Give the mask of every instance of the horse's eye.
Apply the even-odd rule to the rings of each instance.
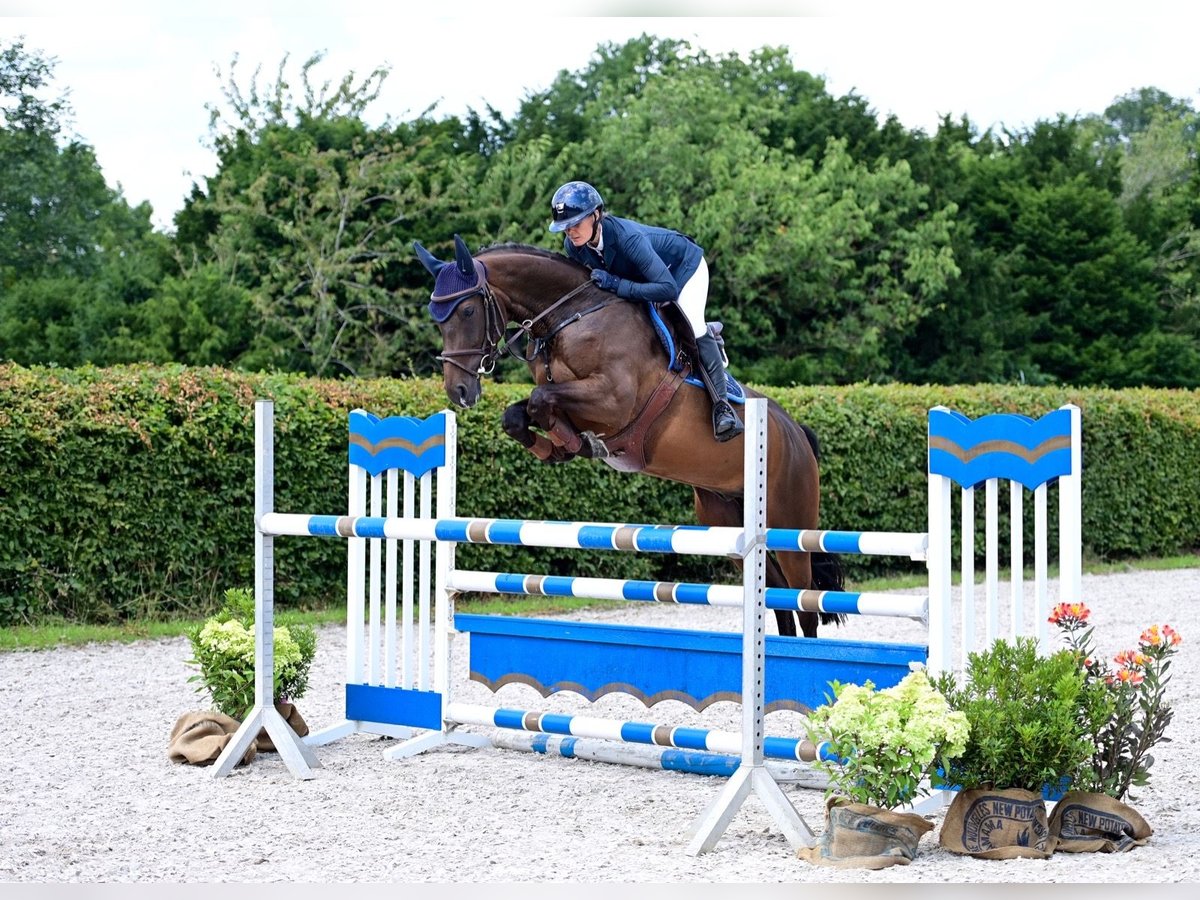
[[[461,314],[464,318],[471,318],[475,313],[475,308],[473,304],[465,304],[460,308]]]

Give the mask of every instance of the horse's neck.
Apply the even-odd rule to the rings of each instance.
[[[495,287],[499,287],[506,297],[506,311],[509,321],[519,323],[536,320],[581,285],[580,281],[569,276],[552,273],[549,278],[530,274],[528,270],[515,269],[502,271],[498,269],[495,276],[490,279]],[[554,310],[548,318],[553,325],[559,317],[560,310]],[[573,298],[560,308],[565,313],[569,304],[576,302]]]

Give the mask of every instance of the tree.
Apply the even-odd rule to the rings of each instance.
[[[1200,384],[1200,240],[1200,117],[1189,103],[1146,88],[1137,95],[1136,116],[1128,110],[1130,97],[1106,110],[1105,117],[1110,121],[1136,118],[1137,130],[1126,126],[1120,202],[1128,227],[1149,245],[1153,253],[1163,334],[1158,341],[1159,361],[1150,371],[1160,370],[1147,384],[1164,383],[1191,387]]]
[[[731,96],[721,69],[695,65],[671,78],[654,80],[616,114],[598,118],[584,141],[564,149],[556,162],[558,179],[589,172],[613,213],[690,232],[706,249],[712,280],[709,316],[725,322],[727,343],[736,372],[756,380],[816,382],[891,378],[891,357],[902,335],[929,312],[933,299],[957,270],[947,248],[953,208],[929,209],[906,164],[867,166],[851,159],[844,141],[830,141],[816,163],[764,144],[763,139],[780,110],[748,90]]]
[[[165,237],[153,234],[148,203],[132,209],[118,193],[107,186],[91,146],[65,133],[70,110],[65,94],[46,101],[41,95],[50,87],[55,61],[16,42],[0,47],[0,97],[3,101],[4,124],[0,131],[0,356],[25,364],[40,363],[72,366],[87,363],[105,364],[145,358],[137,321],[140,307],[152,298],[158,282],[171,265]]]
[[[90,274],[98,263],[94,239],[95,226],[103,208],[114,200],[101,174],[92,149],[78,140],[63,138],[63,124],[70,110],[65,95],[46,101],[39,96],[50,84],[55,61],[19,42],[0,46],[0,90],[4,119],[0,134],[0,286],[11,286],[15,281],[52,274],[62,276]]]
[[[480,165],[464,152],[464,133],[457,123],[436,123],[426,117],[405,125],[368,128],[360,117],[388,73],[381,67],[358,83],[351,72],[334,86],[313,84],[319,53],[299,68],[303,99],[294,98],[285,75],[286,57],[275,82],[260,89],[256,77],[247,91],[232,76],[224,92],[227,110],[213,110],[213,133],[220,166],[203,191],[197,188],[177,218],[182,245],[204,269],[213,266],[249,305],[257,334],[247,347],[256,362],[267,356],[270,368],[329,376],[427,373],[432,368],[435,330],[429,327],[424,309],[429,289],[410,248],[414,229],[453,215],[457,206],[470,203],[469,186]]]

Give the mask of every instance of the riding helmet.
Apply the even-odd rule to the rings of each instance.
[[[572,181],[561,186],[555,191],[551,203],[552,221],[549,226],[550,232],[561,232],[581,221],[595,210],[604,206],[603,200],[597,190],[588,183],[580,181]]]

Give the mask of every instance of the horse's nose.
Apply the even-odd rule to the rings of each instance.
[[[451,401],[464,409],[469,409],[473,407],[479,399],[481,386],[477,382],[472,384],[464,383],[456,384],[450,394]]]

